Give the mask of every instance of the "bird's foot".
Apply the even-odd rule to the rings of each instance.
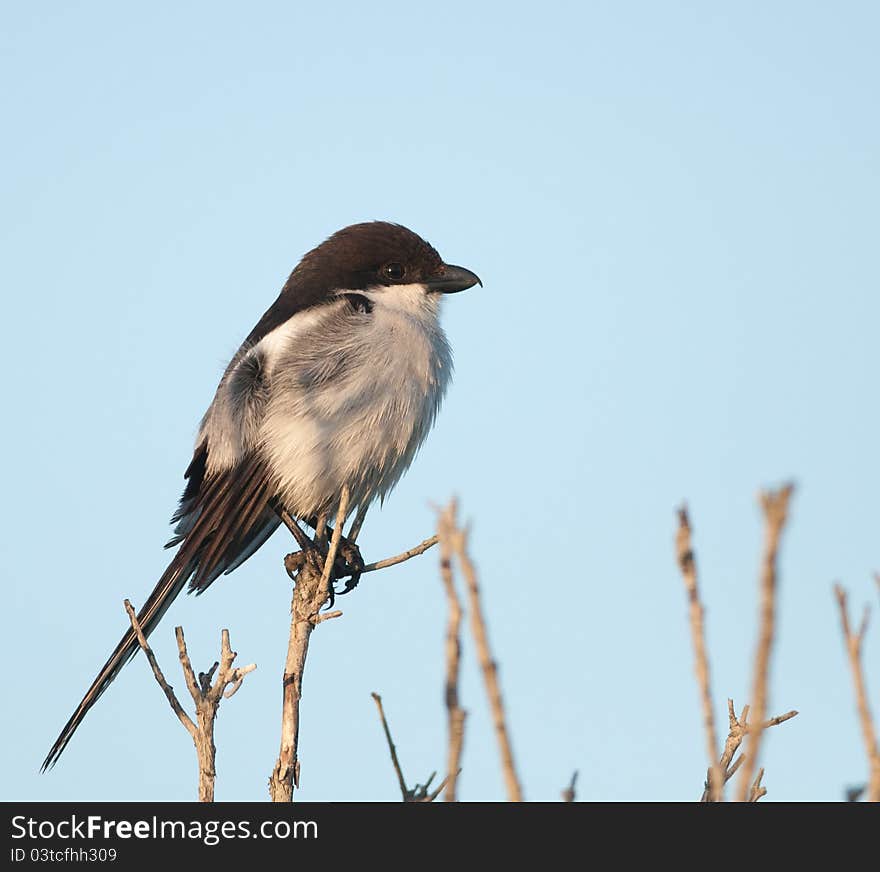
[[[347,577],[344,588],[339,591],[335,591],[336,595],[343,595],[351,592],[358,584],[365,564],[358,546],[343,536],[340,540],[331,578],[333,581],[340,580]]]
[[[330,578],[328,608],[332,608],[336,596],[350,593],[358,584],[365,564],[358,545],[341,536]],[[322,573],[325,561],[328,554],[329,546],[323,543],[310,543],[306,549],[285,555],[284,564],[288,575],[295,581],[297,574],[310,562],[317,573]],[[342,590],[336,590],[333,583],[345,580]]]

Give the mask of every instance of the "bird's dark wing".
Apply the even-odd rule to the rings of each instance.
[[[206,472],[208,446],[200,445],[187,472],[188,482],[175,517],[186,529],[171,542],[180,547],[137,616],[145,635],[149,634],[189,580],[191,591],[201,593],[221,574],[234,568],[250,556],[278,526],[279,521],[271,506],[274,491],[264,464],[254,453],[230,469],[211,474]],[[42,766],[43,771],[53,766],[87,713],[139,647],[135,632],[129,628],[97,676],[50,750]]]

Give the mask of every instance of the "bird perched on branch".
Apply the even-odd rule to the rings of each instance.
[[[336,515],[343,489],[359,526],[368,505],[387,494],[410,465],[434,421],[452,372],[451,350],[438,320],[441,296],[470,288],[481,281],[472,271],[445,263],[431,245],[402,225],[372,221],[343,228],[304,256],[290,275],[279,296],[254,327],[228,365],[200,427],[182,498],[172,520],[176,525],[169,546],[179,548],[137,616],[145,635],[151,632],[187,582],[191,592],[202,593],[220,576],[238,567],[267,541],[285,515],[315,528]],[[128,629],[44,759],[43,770],[54,765],[84,717],[139,646],[133,629]]]

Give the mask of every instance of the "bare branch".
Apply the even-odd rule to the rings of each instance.
[[[440,514],[439,528],[442,532],[441,548],[441,576],[446,594],[448,607],[448,620],[446,640],[446,667],[445,700],[447,711],[448,753],[447,769],[449,773],[445,801],[450,802],[456,801],[457,775],[460,770],[460,761],[463,747],[465,714],[459,703],[458,686],[461,650],[460,629],[462,611],[452,572],[451,537],[450,532],[454,530],[453,505]]]
[[[202,693],[202,687],[197,679],[188,654],[182,627],[175,627],[175,634],[178,647],[179,657],[187,686],[194,701],[198,700]]]
[[[362,505],[358,507],[356,514],[347,537],[348,541],[353,545],[355,544],[362,528],[367,512],[367,507]]]
[[[506,723],[502,696],[498,679],[498,667],[491,654],[485,620],[483,615],[476,572],[467,552],[465,531],[458,529],[455,520],[456,505],[454,500],[450,506],[451,528],[444,533],[450,537],[450,549],[457,557],[466,583],[471,619],[471,627],[491,708],[509,800],[519,802],[524,800],[514,763],[512,748]]]
[[[742,754],[734,761],[734,757],[744,739],[753,729],[748,722],[750,706],[745,704],[739,717],[736,716],[733,700],[728,698],[729,733],[725,742],[725,746],[719,761],[719,766],[723,774],[723,780],[725,784],[730,781],[745,761],[746,755]],[[793,710],[772,718],[764,722],[761,729],[766,729],[780,724],[796,716],[798,712]],[[710,801],[709,789],[707,780],[701,801],[706,802]]]
[[[413,548],[396,556],[368,564],[362,569],[362,574],[386,568],[406,561],[425,552],[435,545],[439,540],[438,536],[434,535]]]
[[[764,722],[762,729],[778,725],[794,717],[799,713],[795,710],[792,710],[784,714],[770,719]]]
[[[171,707],[175,714],[195,741],[197,734],[197,727],[185,711],[177,698],[172,688],[167,682],[137,619],[136,613],[129,600],[125,598],[124,607],[128,615],[142,651],[146,656],[157,682],[165,694]]]
[[[426,552],[438,542],[438,536],[434,535],[411,549],[395,556],[371,563],[365,565],[361,571],[361,575],[397,565]],[[288,568],[289,573],[294,573],[298,570],[303,558],[301,551],[287,556]],[[353,540],[349,537],[348,541],[353,543]]]
[[[193,722],[183,709],[161,671],[152,650],[146,640],[130,602],[126,598],[124,605],[141,647],[147,657],[157,682],[165,694],[173,710],[192,738],[197,754],[199,769],[199,802],[213,802],[214,795],[216,747],[214,741],[214,725],[221,699],[231,697],[241,685],[245,675],[257,668],[254,664],[239,668],[233,668],[233,663],[237,655],[231,648],[228,629],[223,629],[221,635],[221,660],[217,662],[205,673],[200,673],[197,679],[190,661],[182,628],[175,629],[180,659],[187,684],[196,707],[197,724]],[[211,681],[216,672],[216,679],[212,686]]]
[[[294,788],[299,788],[300,761],[298,755],[298,746],[300,719],[299,713],[303,676],[311,633],[320,622],[340,616],[340,611],[321,616],[320,610],[332,595],[332,571],[350,498],[348,487],[344,486],[341,493],[336,522],[327,554],[322,554],[321,529],[323,520],[319,519],[314,543],[309,541],[294,520],[283,509],[279,514],[294,535],[302,551],[285,557],[285,566],[289,574],[295,578],[291,607],[291,627],[283,680],[282,724],[279,756],[269,780],[270,795],[273,802],[292,802]],[[326,516],[323,523],[326,528]]]
[[[408,801],[409,791],[397,755],[396,750],[385,715],[381,697],[378,693],[372,691],[371,695],[377,706],[383,729],[385,735],[394,769],[397,776],[402,796],[404,802]]]
[[[341,537],[343,526],[348,513],[350,494],[349,485],[343,485],[338,508],[336,522],[333,531],[327,555],[324,560],[321,581],[321,588],[327,590],[329,599],[332,594],[332,586],[331,577]],[[316,541],[320,543],[326,524],[319,520],[319,529],[316,535]]]
[[[279,756],[269,780],[269,790],[273,802],[292,802],[294,786],[299,787],[299,767],[298,749],[299,727],[299,706],[302,695],[302,681],[311,632],[317,624],[320,609],[328,597],[328,591],[321,585],[322,567],[314,550],[300,552],[302,559],[296,572],[296,580],[292,595],[290,636],[283,678],[282,726]],[[291,570],[286,558],[285,565]]]
[[[746,759],[738,783],[738,801],[747,801],[753,781],[763,733],[767,707],[770,659],[775,629],[775,600],[777,585],[777,560],[781,535],[786,523],[790,498],[793,492],[793,485],[789,484],[776,491],[765,491],[760,499],[765,519],[765,538],[760,587],[760,620],[759,637],[754,666],[752,700],[757,728],[751,731]]]
[[[406,783],[387,721],[380,695],[372,691],[371,695],[376,703],[392,761],[402,795],[403,802],[433,802],[449,781],[449,776],[442,781],[434,791],[429,794],[428,790],[437,772],[432,773],[423,785],[417,784],[411,789],[407,787]]]
[[[867,791],[867,801],[880,802],[880,749],[868,700],[861,655],[862,644],[867,631],[869,612],[869,606],[865,607],[858,632],[853,632],[850,626],[847,603],[847,594],[839,584],[834,589],[840,611],[842,628],[855,690],[857,707],[865,747],[868,758],[870,775]]]
[[[724,775],[724,779],[725,783],[732,779],[741,765],[744,759],[744,755],[741,754],[733,763]],[[707,797],[704,801],[708,801]]]
[[[315,621],[316,625],[325,621],[332,620],[343,616],[343,612],[340,610],[334,610],[336,611],[322,613],[316,616]]]
[[[761,798],[767,794],[767,789],[761,785],[764,774],[764,768],[760,768],[756,777],[752,784],[748,801],[753,803],[758,802]]]
[[[710,682],[710,670],[705,640],[704,611],[699,595],[696,562],[692,546],[690,521],[686,506],[679,508],[679,525],[676,537],[676,554],[688,597],[692,642],[695,660],[694,667],[701,698],[704,730],[709,762],[708,781],[710,788],[710,798],[712,802],[722,801],[724,782],[721,768],[715,759],[718,747]]]
[[[291,605],[291,627],[283,681],[282,725],[279,755],[269,781],[270,796],[274,802],[292,802],[294,788],[299,788],[300,765],[298,747],[303,677],[311,633],[320,623],[343,616],[341,611],[320,613],[326,602],[333,600],[333,571],[350,505],[350,491],[343,486],[329,547],[324,542],[328,528],[326,515],[318,517],[314,540],[310,540],[292,517],[285,510],[279,510],[279,516],[297,540],[300,550],[285,556],[284,565],[289,575],[295,581]],[[436,542],[436,537],[401,555],[366,566],[362,571],[369,572],[399,563],[425,551]],[[359,507],[347,541],[353,545],[367,512]],[[413,788],[413,796],[427,797],[427,786]]]

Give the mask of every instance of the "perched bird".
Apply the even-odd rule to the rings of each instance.
[[[176,524],[169,546],[179,548],[137,616],[145,633],[150,633],[187,582],[190,592],[202,593],[222,574],[231,572],[261,547],[278,527],[282,512],[315,528],[321,519],[335,517],[343,488],[347,488],[358,526],[369,504],[389,493],[410,464],[433,424],[452,372],[451,350],[438,319],[441,295],[462,291],[481,282],[472,271],[445,263],[432,246],[404,226],[373,221],[343,228],[303,257],[273,303],[251,331],[227,367],[201,424],[180,504],[171,521]],[[133,630],[127,630],[48,753],[42,770],[54,765],[85,716],[139,646]]]

